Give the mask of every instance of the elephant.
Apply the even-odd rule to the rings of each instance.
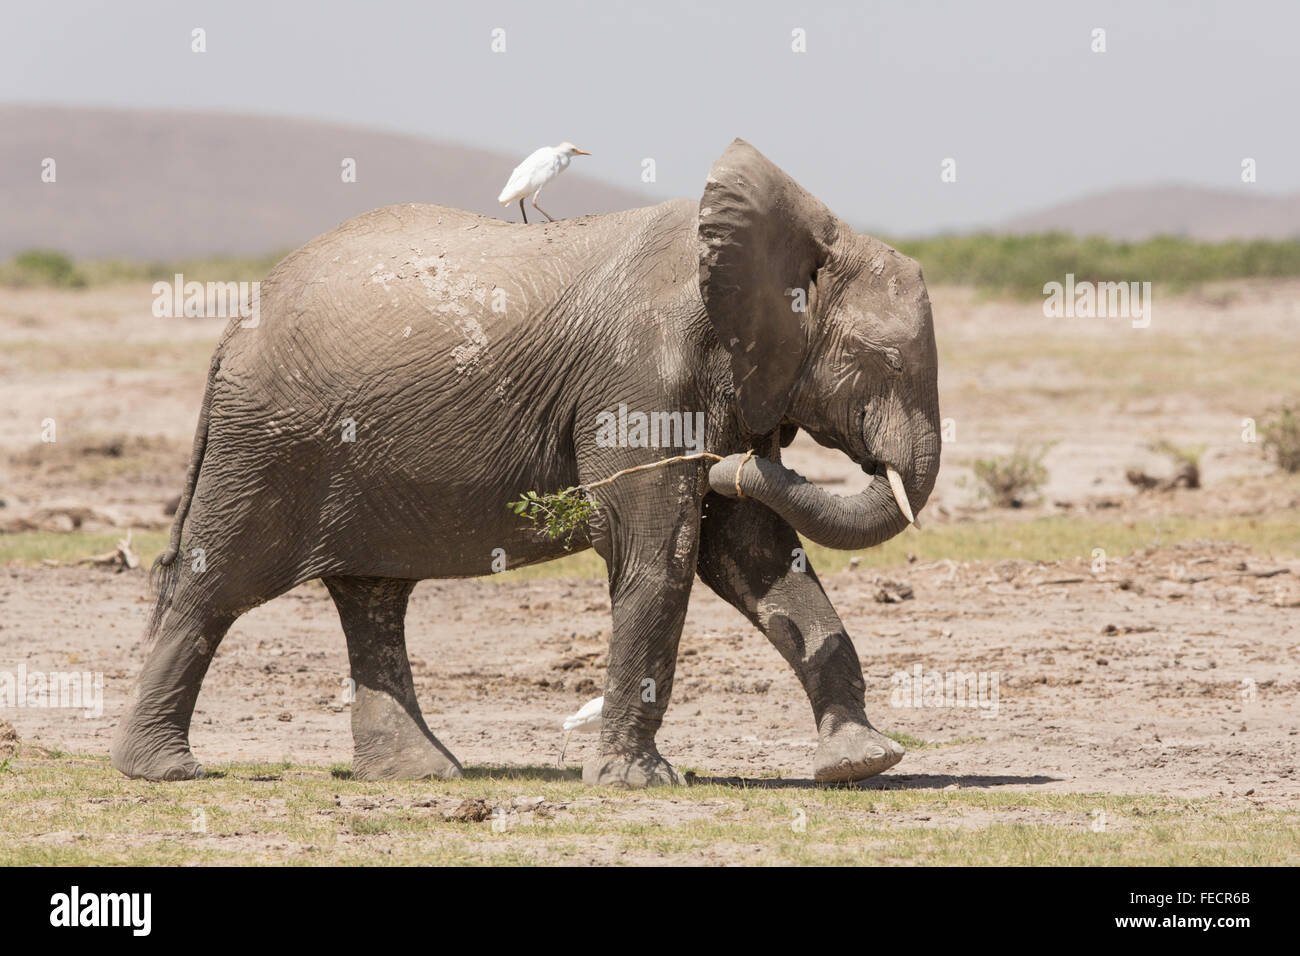
[[[175,781],[204,775],[189,745],[190,722],[202,680],[222,638],[238,615],[305,582],[321,578],[341,617],[355,692],[351,710],[355,776],[362,779],[455,778],[463,767],[425,723],[415,693],[403,629],[409,596],[422,579],[481,576],[593,548],[607,564],[612,623],[598,752],[582,766],[583,783],[631,788],[683,782],[654,740],[671,697],[679,640],[695,577],[740,611],[789,662],[810,701],[818,741],[812,768],[816,782],[863,780],[896,764],[904,749],[869,723],[858,653],[801,548],[800,535],[835,549],[868,548],[904,531],[934,489],[940,454],[936,344],[927,289],[918,262],[852,229],[749,143],[736,138],[713,164],[700,198],[543,224],[520,225],[431,204],[399,204],[362,214],[292,252],[261,282],[258,320],[231,319],[211,360],[187,475],[167,546],[152,570],[158,594],[145,645],[147,655],[110,749],[113,766],[130,777]],[[623,470],[659,462],[590,490],[595,512],[569,540],[547,537],[508,506],[525,491],[586,487]],[[800,430],[857,463],[871,478],[858,495],[833,496],[781,464],[781,452]],[[668,416],[657,448],[637,427],[599,441],[598,422],[614,413]],[[671,415],[700,415],[707,457],[681,455]]]

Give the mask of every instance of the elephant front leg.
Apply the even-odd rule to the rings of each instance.
[[[603,508],[592,542],[608,563],[613,620],[598,753],[583,765],[584,783],[632,788],[683,783],[683,778],[658,752],[655,740],[671,695],[677,651],[695,571],[699,536],[698,498],[692,490],[697,480],[670,479],[679,494],[661,494],[639,499],[634,507]]]
[[[355,696],[351,709],[355,777],[366,780],[453,778],[462,776],[461,765],[427,728],[417,701],[404,635],[404,619],[413,581],[354,577],[332,577],[323,579],[336,604],[346,636]]]
[[[706,499],[698,570],[702,580],[759,628],[793,668],[811,703],[819,740],[813,766],[814,778],[824,783],[865,779],[891,767],[905,755],[901,745],[872,728],[864,709],[865,687],[857,652],[807,559],[795,550],[803,547],[793,529],[769,508],[749,500],[733,500],[711,495]]]

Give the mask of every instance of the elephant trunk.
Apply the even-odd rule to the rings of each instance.
[[[855,550],[876,546],[901,532],[910,522],[903,510],[904,501],[918,512],[933,488],[939,460],[936,435],[935,448],[924,447],[902,475],[880,466],[867,487],[854,496],[838,496],[825,491],[791,469],[767,459],[734,454],[711,466],[708,480],[713,491],[729,497],[737,497],[737,470],[741,468],[739,484],[740,495],[756,499],[779,514],[801,535],[818,544],[834,549]]]

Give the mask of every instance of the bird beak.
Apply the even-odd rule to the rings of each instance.
[[[591,155],[591,153],[589,152],[575,147],[573,150],[574,153],[578,155]]]

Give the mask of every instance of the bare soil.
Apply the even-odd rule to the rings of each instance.
[[[1274,806],[1300,802],[1300,627],[1300,561],[1263,560],[1239,547],[1206,544],[1112,560],[1102,575],[1085,563],[1004,562],[908,566],[888,573],[914,588],[914,600],[877,604],[877,574],[848,570],[825,582],[858,648],[868,686],[868,709],[878,727],[924,741],[876,785],[906,787],[1005,786],[1067,791],[1213,796],[1251,791]],[[609,629],[608,598],[599,580],[426,581],[414,591],[408,622],[408,643],[420,699],[431,728],[469,765],[538,766],[558,758],[562,717],[601,691]],[[306,586],[240,618],[216,656],[197,709],[191,742],[206,762],[287,760],[315,765],[350,762],[346,652],[332,604],[321,586]],[[708,776],[808,778],[816,736],[800,687],[773,648],[734,610],[699,585],[685,626],[677,683],[659,745],[680,767]],[[99,720],[72,710],[20,709],[8,712],[24,741],[71,752],[103,753],[141,656],[140,633],[148,606],[144,574],[82,569],[10,568],[0,582],[6,617],[0,635],[0,660],[7,669],[103,671],[105,707]],[[928,671],[983,671],[1000,676],[997,714],[972,708],[891,707],[891,677],[919,665]],[[593,739],[575,735],[567,759],[579,764]]]
[[[868,713],[880,728],[909,740],[909,756],[870,786],[886,788],[1005,787],[1061,792],[1148,793],[1190,797],[1249,794],[1273,808],[1300,803],[1300,561],[1230,542],[1204,542],[1110,556],[1103,571],[1086,559],[1040,564],[1025,561],[918,562],[826,575],[825,583],[859,651],[867,678]],[[935,290],[943,409],[957,434],[945,447],[939,488],[922,518],[930,523],[984,522],[991,531],[1046,513],[1098,515],[1125,521],[1158,514],[1266,516],[1297,508],[1296,483],[1278,477],[1258,446],[1241,441],[1241,422],[1283,395],[1281,361],[1294,363],[1295,283],[1242,284],[1228,295],[1197,293],[1159,304],[1146,337],[1113,319],[1051,325],[1036,304],[986,302],[967,290]],[[0,530],[164,529],[167,503],[180,490],[207,359],[222,323],[210,320],[151,319],[147,285],[82,292],[0,291]],[[603,582],[584,579],[425,581],[414,591],[407,628],[415,681],[430,726],[466,765],[545,765],[559,756],[562,717],[601,692],[609,636],[609,604]],[[320,585],[308,585],[240,618],[218,652],[201,696],[192,734],[196,754],[206,763],[287,758],[309,765],[351,761],[344,641],[330,600]],[[779,656],[741,616],[698,584],[685,628],[677,683],[659,746],[681,768],[708,777],[807,779],[816,738],[802,691]],[[51,750],[102,755],[142,656],[141,633],[151,604],[144,572],[13,564],[0,571],[0,671],[102,670],[104,714],[89,719],[74,710],[3,708],[23,741]],[[979,502],[969,464],[977,457],[1004,453],[1023,437],[1053,442],[1042,503],[1022,512],[998,511]],[[970,708],[891,707],[891,677],[921,664],[925,671],[988,671],[999,675],[999,705],[995,717]],[[1206,445],[1200,490],[1140,494],[1123,479],[1128,466],[1173,469],[1148,447],[1156,437]],[[808,476],[849,492],[863,479],[856,467],[800,437],[788,459]],[[881,578],[912,589],[900,603],[877,603]],[[591,749],[591,737],[575,736],[568,755],[575,767]],[[53,418],[60,429],[55,447],[39,442],[43,419]],[[77,520],[42,513],[82,509]]]

